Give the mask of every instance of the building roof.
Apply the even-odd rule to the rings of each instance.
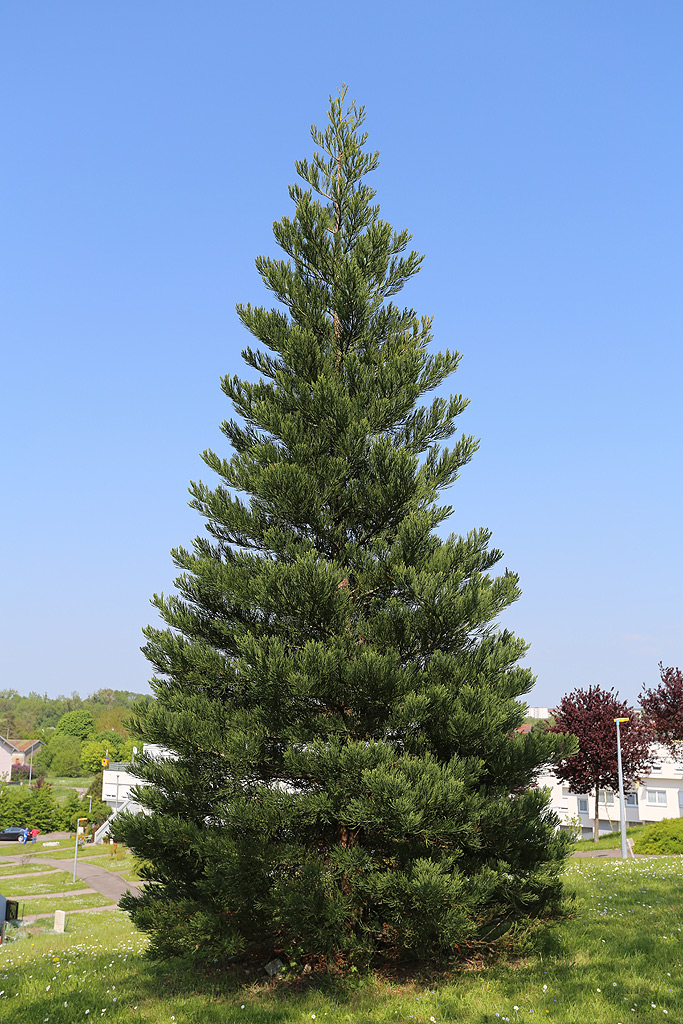
[[[14,739],[7,739],[6,742],[13,746],[17,751],[26,752],[38,745],[42,744],[42,739],[35,738],[33,739],[24,740]]]

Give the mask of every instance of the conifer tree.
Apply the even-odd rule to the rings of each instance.
[[[174,752],[166,758],[138,757],[135,768],[147,784],[137,789],[148,814],[121,817],[115,833],[149,864],[143,893],[122,901],[138,926],[150,932],[157,955],[189,954],[208,960],[295,948],[302,955],[430,955],[450,952],[497,921],[548,911],[561,895],[559,876],[565,849],[543,791],[528,788],[539,768],[567,752],[566,740],[553,734],[512,735],[526,712],[518,698],[534,683],[530,671],[517,665],[527,645],[494,622],[519,593],[515,574],[490,575],[501,556],[483,527],[444,539],[439,532],[452,510],[438,499],[478,447],[470,436],[453,437],[463,396],[426,398],[458,367],[457,352],[431,352],[431,320],[392,300],[420,267],[423,257],[408,249],[409,235],[381,220],[367,177],[378,165],[378,154],[365,150],[364,108],[345,102],[345,88],[330,103],[327,127],[311,130],[317,153],[295,165],[301,182],[289,188],[295,214],[273,224],[283,259],[257,258],[257,270],[278,304],[273,308],[238,306],[239,319],[259,344],[242,352],[253,377],[226,376],[221,384],[237,415],[221,425],[233,454],[204,453],[204,461],[219,479],[217,485],[191,484],[192,506],[204,517],[207,533],[172,553],[179,572],[176,595],[153,599],[166,628],[148,627],[145,653],[154,667],[156,701],[139,708],[132,726],[144,739]]]

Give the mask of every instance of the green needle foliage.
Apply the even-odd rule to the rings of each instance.
[[[278,303],[273,309],[238,306],[240,320],[262,346],[242,352],[254,375],[221,381],[237,417],[221,425],[234,453],[227,459],[207,450],[203,459],[219,478],[218,486],[191,485],[192,504],[206,521],[207,534],[172,553],[179,570],[176,595],[153,600],[168,628],[145,630],[157,700],[138,709],[134,730],[178,756],[136,761],[147,815],[123,816],[115,831],[147,865],[145,892],[123,904],[162,956],[184,952],[206,961],[295,950],[299,955],[446,955],[502,920],[544,912],[558,903],[564,846],[543,792],[527,788],[540,766],[568,752],[564,738],[546,732],[511,736],[526,710],[516,699],[530,689],[534,676],[517,665],[527,645],[493,623],[520,592],[515,574],[489,575],[500,558],[484,528],[444,539],[436,533],[452,511],[438,499],[478,447],[469,435],[444,448],[467,401],[461,396],[423,401],[458,367],[457,352],[430,353],[431,321],[391,300],[420,268],[422,257],[406,249],[410,236],[382,221],[366,176],[378,165],[378,154],[365,151],[364,109],[345,102],[345,88],[331,103],[325,130],[311,129],[317,154],[296,166],[303,183],[289,188],[296,212],[273,226],[285,259],[258,258],[257,269]]]

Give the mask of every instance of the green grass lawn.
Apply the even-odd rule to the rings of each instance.
[[[573,860],[566,871],[567,885],[577,894],[567,919],[538,930],[520,955],[500,959],[492,966],[462,965],[440,974],[423,971],[418,981],[374,975],[337,978],[315,975],[267,980],[261,974],[237,981],[226,977],[209,981],[176,963],[156,965],[144,959],[146,940],[119,910],[71,916],[64,935],[37,934],[0,946],[0,1019],[66,1024],[102,1018],[144,1024],[254,1024],[271,1019],[279,1023],[410,1024],[491,1024],[548,1021],[554,1024],[618,1024],[683,1020],[683,906],[683,857],[632,861]]]
[[[24,864],[18,863],[12,863],[0,864],[0,878],[4,878],[9,875],[13,875],[27,873],[35,874],[52,870],[49,865],[42,865],[29,863]]]
[[[22,844],[17,842],[0,843],[0,857],[10,856],[16,858],[26,858],[50,856],[61,850],[65,852],[70,845],[73,854],[74,840],[43,840],[39,837],[35,843]]]
[[[137,870],[139,863],[138,859],[125,848],[122,853],[120,848],[116,855],[108,857],[98,858],[95,862],[99,866],[130,879],[134,880],[138,878]]]
[[[34,877],[13,879],[9,878],[3,883],[3,895],[10,899],[14,899],[55,892],[64,892],[86,888],[87,883],[77,878],[76,882],[72,882],[73,874],[61,871],[42,877]]]
[[[82,790],[89,788],[93,778],[93,776],[69,778],[67,777],[45,776],[45,782],[51,784],[53,796],[59,803],[63,803],[71,796],[79,789]]]
[[[108,858],[110,851],[107,846],[86,844],[79,847],[78,860],[83,859],[97,861]],[[65,841],[65,846],[40,852],[41,857],[49,856],[50,858],[55,860],[73,858],[75,839]]]
[[[594,849],[620,849],[621,845],[621,839],[620,832],[617,831],[600,837],[597,844],[592,838],[579,840],[573,845],[573,850],[578,851],[584,851]],[[635,839],[641,829],[647,827],[643,825],[637,825],[626,829],[626,837]]]
[[[55,910],[80,910],[86,908],[112,906],[113,900],[99,893],[84,893],[80,895],[71,895],[60,897],[47,897],[43,899],[27,897],[19,897],[19,911],[21,916],[36,914],[53,914]],[[80,888],[86,888],[85,884],[81,883]]]
[[[53,858],[63,856],[73,855],[75,840],[75,832],[70,837],[59,840],[42,840],[38,838],[37,842],[24,845],[17,843],[8,843],[0,847],[0,856],[11,855],[9,856],[46,857]],[[79,856],[94,857],[107,856],[113,848],[105,844],[98,844],[82,843],[79,849]]]

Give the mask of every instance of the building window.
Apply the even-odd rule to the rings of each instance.
[[[588,814],[588,797],[578,797],[578,809],[579,813],[583,813]]]
[[[599,802],[606,805],[614,805],[614,793],[609,790],[602,790],[602,788],[599,792]]]
[[[647,801],[648,805],[667,805],[667,797],[666,790],[658,790],[648,789],[647,794]]]
[[[638,805],[638,797],[636,792],[630,793],[625,793],[625,805],[633,807]]]

